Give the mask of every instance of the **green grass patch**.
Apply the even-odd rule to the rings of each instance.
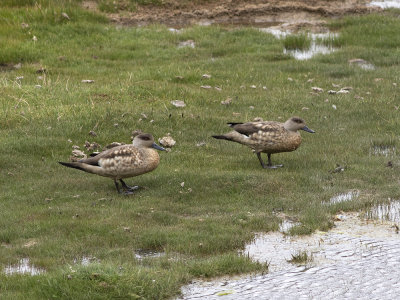
[[[311,37],[306,33],[299,33],[301,34],[288,35],[283,39],[283,43],[285,48],[289,50],[300,49],[302,50],[307,49],[311,46]]]

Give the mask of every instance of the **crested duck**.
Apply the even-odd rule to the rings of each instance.
[[[132,194],[134,190],[138,189],[138,186],[130,187],[122,179],[140,175],[151,171],[158,167],[160,159],[158,153],[154,149],[165,151],[165,149],[155,143],[152,134],[143,133],[136,136],[135,137],[132,144],[117,146],[102,152],[92,157],[75,162],[58,162],[62,165],[69,167],[74,168],[90,173],[112,178],[119,193]],[[118,184],[118,179],[120,181],[124,191],[122,193]]]
[[[265,121],[259,120],[254,122],[240,123],[228,123],[229,126],[235,130],[222,135],[214,135],[213,137],[217,139],[223,139],[239,143],[250,147],[256,154],[263,168],[276,168],[284,166],[282,165],[272,165],[271,158],[271,153],[288,152],[296,150],[301,145],[301,137],[298,130],[303,130],[312,133],[316,132],[307,127],[304,120],[298,117],[292,117],[283,123],[272,121]],[[261,157],[262,152],[268,154],[268,162],[266,166]]]

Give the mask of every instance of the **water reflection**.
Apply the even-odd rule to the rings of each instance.
[[[353,199],[358,197],[360,193],[360,191],[356,190],[352,191],[350,191],[346,193],[342,193],[330,198],[329,204],[335,204],[339,203],[353,200]]]
[[[400,223],[400,201],[396,200],[389,203],[383,204],[379,204],[371,208],[371,210],[367,212],[367,218],[371,219],[388,221],[398,223]]]
[[[334,33],[320,33],[316,34],[312,33],[309,33],[308,36],[311,40],[311,46],[307,49],[284,49],[283,53],[288,54],[292,56],[298,60],[305,60],[309,59],[318,54],[330,54],[336,50],[331,46],[326,46],[320,42],[326,39],[332,40],[338,36],[338,35]],[[292,33],[280,30],[272,27],[273,28],[261,28],[260,31],[272,34],[279,39],[284,38]]]
[[[19,274],[27,274],[32,276],[34,275],[38,275],[46,271],[42,270],[44,269],[40,269],[34,266],[29,263],[30,262],[29,258],[22,258],[17,265],[10,265],[5,268],[4,271],[6,275]]]

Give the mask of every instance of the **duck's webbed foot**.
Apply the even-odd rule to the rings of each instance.
[[[273,169],[277,169],[278,168],[283,167],[283,164],[276,165],[272,165],[271,156],[270,152],[269,154],[268,152],[268,161],[267,168]]]
[[[132,192],[140,188],[138,187],[140,186],[128,186],[121,178],[120,181],[124,190],[128,191],[132,191]]]
[[[140,186],[135,186],[131,187],[127,185],[126,184],[121,178],[120,180],[123,190],[121,190],[117,181],[118,180],[114,180],[115,185],[117,190],[119,194],[128,195],[134,194],[134,191],[140,188],[138,187]]]
[[[257,153],[257,156],[260,162],[261,166],[265,169],[276,169],[284,166],[282,165],[284,164],[276,165],[272,165],[271,158],[271,154],[268,154],[268,161],[267,165],[265,165],[261,157],[261,153]]]

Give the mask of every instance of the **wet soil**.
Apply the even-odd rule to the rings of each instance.
[[[328,17],[333,18],[347,15],[371,13],[381,8],[368,6],[369,1],[355,0],[302,0],[286,1],[274,0],[270,1],[252,0],[231,0],[209,1],[192,1],[164,0],[162,5],[146,5],[138,6],[135,12],[121,11],[117,13],[107,14],[110,19],[117,24],[134,26],[158,23],[173,27],[179,27],[197,24],[206,25],[213,24],[250,25],[283,24],[293,28],[286,28],[294,31],[295,29],[320,27],[324,25],[324,20]],[[92,10],[97,10],[97,4],[93,1],[84,1],[83,6]]]

